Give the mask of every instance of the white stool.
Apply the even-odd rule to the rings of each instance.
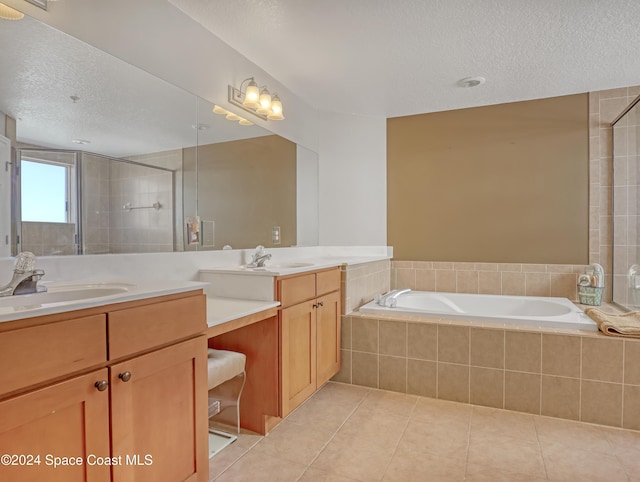
[[[238,434],[240,430],[240,408],[239,404],[246,377],[245,371],[246,357],[243,353],[208,348],[208,372],[209,418],[215,417],[219,421],[230,422],[229,417],[225,417],[227,409],[235,409],[235,419],[231,423],[235,422]]]

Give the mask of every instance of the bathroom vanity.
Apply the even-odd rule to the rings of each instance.
[[[116,482],[132,480],[175,481],[208,481],[206,337],[206,300],[201,288],[183,286],[176,292],[170,289],[157,291],[163,295],[153,296],[153,290],[138,298],[130,294],[124,297],[106,297],[102,303],[83,303],[97,305],[65,311],[59,306],[49,310],[54,312],[0,323],[0,366],[7,367],[0,371],[0,452],[4,457],[0,466],[0,480],[23,481],[47,480]]]
[[[247,356],[247,382],[240,401],[241,426],[264,435],[340,370],[341,277],[339,265],[315,269],[311,266],[269,271],[201,270],[201,278],[225,289],[237,283],[238,287],[251,287],[251,292],[244,295],[263,293],[266,309],[248,316],[221,323],[209,319],[209,347],[242,352]]]

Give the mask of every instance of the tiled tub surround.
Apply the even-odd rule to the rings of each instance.
[[[631,429],[640,430],[640,340],[607,337],[596,332],[562,332],[558,330],[495,328],[475,325],[465,322],[429,318],[419,321],[414,317],[371,317],[355,312],[342,318],[342,369],[333,379],[340,382],[435,398]]]
[[[422,291],[527,296],[550,296],[565,297],[572,301],[577,301],[577,275],[585,272],[586,265],[507,264],[495,263],[451,262],[407,261],[392,261],[391,266],[391,289],[406,288]]]
[[[373,262],[350,265],[342,265],[341,270],[342,306],[343,314],[349,313],[366,303],[373,300],[375,294],[385,293],[390,290],[391,261],[387,259]]]

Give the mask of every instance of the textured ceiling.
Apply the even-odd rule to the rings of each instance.
[[[640,80],[640,2],[635,0],[236,0],[169,0],[176,6],[318,109],[388,117],[570,94],[638,84]],[[456,86],[457,81],[468,76],[485,76],[487,84],[471,89]]]
[[[244,127],[212,113],[211,104],[91,46],[27,16],[19,22],[0,21],[0,111],[16,119],[18,140],[24,143],[59,149],[79,149],[116,157],[123,157],[203,144],[267,135],[268,131],[256,126]],[[72,139],[89,140],[90,144],[82,146],[72,143]],[[204,126],[205,130],[195,130],[196,125]],[[80,97],[75,104],[70,96]]]

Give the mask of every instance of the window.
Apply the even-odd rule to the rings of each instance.
[[[69,208],[70,204],[70,191],[71,169],[69,165],[37,160],[29,160],[22,158],[21,163],[21,213],[22,221],[66,223],[70,222]]]

